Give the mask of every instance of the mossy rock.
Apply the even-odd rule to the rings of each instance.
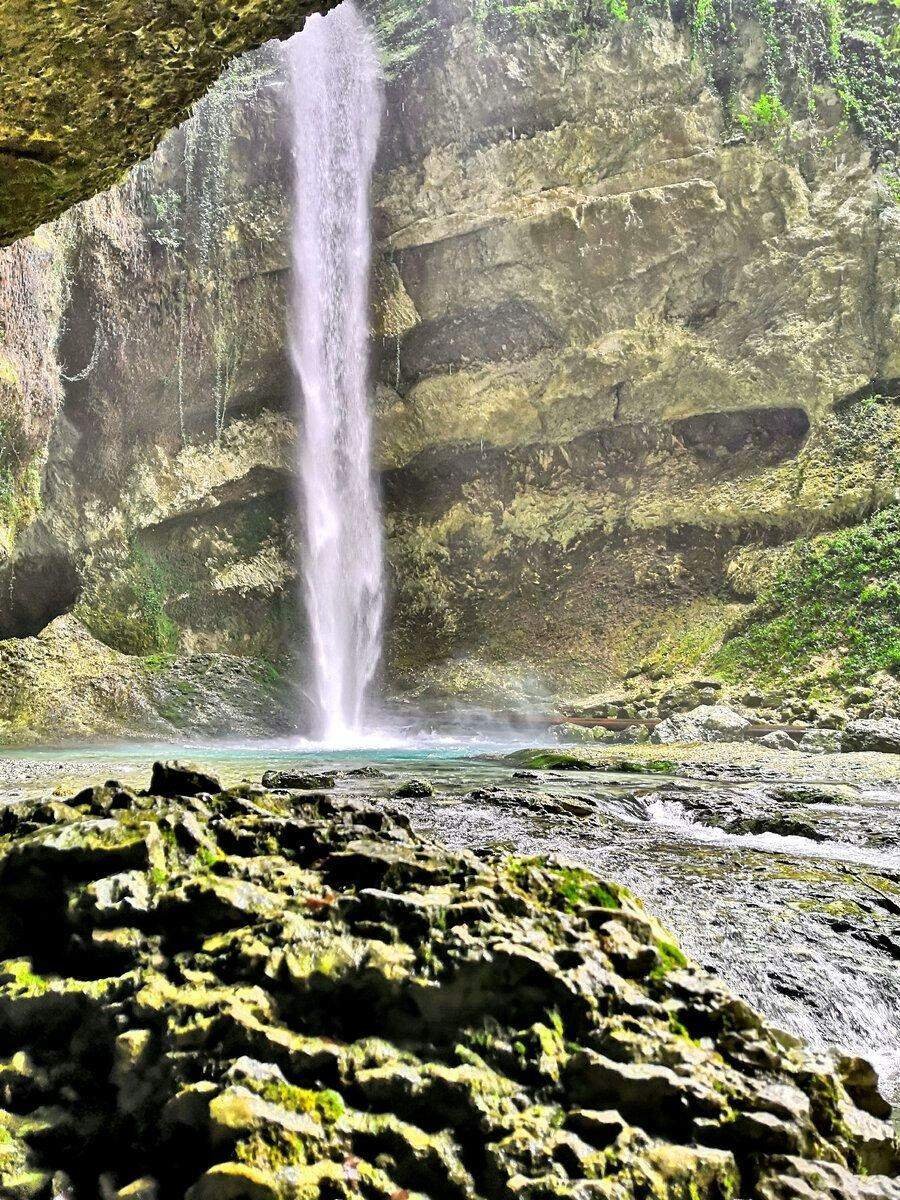
[[[0,1112],[0,1192],[16,1196],[71,1175],[74,1200],[85,1200],[99,1175],[115,1181],[118,1196],[142,1195],[138,1186],[194,1200],[438,1197],[489,1200],[512,1194],[524,1177],[542,1181],[534,1195],[576,1200],[597,1183],[626,1200],[719,1200],[734,1193],[765,1200],[756,1180],[775,1170],[792,1183],[823,1163],[853,1183],[857,1154],[897,1172],[890,1127],[879,1119],[873,1075],[857,1062],[843,1072],[866,1111],[865,1119],[841,1081],[686,959],[670,936],[626,888],[562,861],[453,853],[412,833],[407,824],[341,790],[287,794],[248,785],[227,789],[208,777],[198,798],[195,773],[170,769],[167,783],[183,780],[188,795],[134,795],[111,788],[89,788],[62,804],[25,803],[0,841],[0,881],[22,881],[23,864],[42,847],[26,904],[19,886],[0,888],[0,917],[5,929],[14,910],[20,954],[0,964],[0,1042],[15,1053],[0,1069],[7,1111]],[[795,1117],[780,1099],[777,1133],[796,1159],[787,1163],[760,1140],[773,1114],[759,1108],[771,1095],[790,1097]],[[166,856],[161,870],[146,849],[135,859],[135,833],[147,826],[157,831]],[[213,858],[209,863],[173,833],[191,817]],[[116,975],[108,939],[127,951]],[[117,907],[125,889],[142,903]],[[50,823],[25,834],[39,816]]]
[[[503,761],[509,764],[523,769],[542,770],[583,771],[597,769],[595,765],[574,755],[562,752],[541,750],[521,750],[505,756]]]
[[[4,69],[0,83],[0,111],[5,115],[0,137],[0,246],[28,233],[74,204],[118,182],[126,168],[149,155],[162,135],[185,118],[192,103],[207,90],[230,58],[273,37],[286,37],[300,29],[305,15],[329,4],[252,0],[248,3],[221,3],[206,11],[170,6],[151,12],[135,0],[91,1],[76,8],[50,0],[36,26],[32,15],[19,5],[5,6],[0,15],[0,42],[4,47]]]

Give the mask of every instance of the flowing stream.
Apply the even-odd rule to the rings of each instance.
[[[295,376],[301,431],[298,448],[299,505],[303,536],[300,568],[309,637],[311,733],[332,745],[355,741],[364,724],[367,692],[379,665],[384,601],[382,529],[379,500],[372,470],[372,439],[368,368],[369,271],[371,258],[370,187],[382,112],[382,84],[374,40],[360,13],[347,0],[326,16],[310,15],[302,32],[286,42],[294,151],[293,292],[287,334]]]

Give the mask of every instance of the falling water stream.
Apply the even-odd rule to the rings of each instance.
[[[384,601],[382,529],[379,500],[372,469],[372,437],[368,369],[369,276],[371,255],[370,186],[382,111],[382,85],[374,40],[362,16],[347,0],[326,16],[310,16],[302,32],[286,42],[294,151],[293,290],[287,339],[295,375],[301,434],[298,446],[298,500],[303,531],[300,570],[307,621],[311,667],[310,696],[312,734],[333,745],[352,743],[364,732],[367,692],[379,665]]]

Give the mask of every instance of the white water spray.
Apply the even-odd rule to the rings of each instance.
[[[298,451],[299,501],[304,532],[301,572],[311,651],[311,697],[316,736],[333,743],[351,741],[363,731],[367,690],[379,665],[384,601],[382,527],[379,501],[372,470],[372,437],[368,373],[370,232],[370,185],[382,110],[381,76],[374,41],[361,15],[347,0],[326,16],[310,15],[302,32],[287,42],[294,153],[293,292],[288,341],[297,384],[301,432]]]

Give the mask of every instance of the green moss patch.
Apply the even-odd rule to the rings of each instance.
[[[622,895],[627,895],[626,889],[599,879],[591,872],[581,868],[553,866],[540,856],[526,858],[510,858],[506,864],[506,873],[515,885],[554,908],[571,913],[585,907],[621,908]]]
[[[346,1108],[342,1097],[335,1091],[328,1089],[319,1091],[298,1087],[283,1081],[268,1080],[254,1088],[262,1098],[291,1112],[309,1114],[323,1124],[334,1124],[343,1114]]]
[[[687,967],[688,961],[685,955],[675,943],[661,938],[655,938],[654,945],[659,956],[659,961],[651,972],[651,978],[658,979],[665,977],[671,971]]]
[[[625,760],[619,760],[611,764],[607,764],[604,769],[627,774],[652,774],[673,775],[676,771],[676,765],[672,760],[648,759],[643,761]]]
[[[522,750],[505,756],[503,761],[511,765],[523,768],[537,770],[593,770],[597,768],[593,764],[569,754],[551,751]]]
[[[827,92],[838,94],[844,110],[843,126],[852,120],[880,160],[891,164],[897,157],[897,129],[900,125],[900,76],[897,71],[898,49],[895,18],[889,15],[891,6],[869,0],[794,0],[776,5],[770,0],[692,0],[688,12],[697,56],[705,63],[712,83],[717,87],[735,124],[752,134],[773,134],[789,125],[792,109],[803,115],[814,114]],[[746,22],[758,26],[763,38],[763,54],[760,68],[764,87],[749,108],[739,95]]]
[[[438,23],[427,0],[384,0],[376,5],[370,1],[365,6],[374,23],[383,69],[388,80],[400,77],[433,40],[438,28]]]
[[[170,568],[160,557],[136,543],[132,543],[126,558],[117,572],[96,584],[90,593],[86,593],[74,613],[97,638],[113,648],[127,654],[150,656],[153,664],[162,663],[161,657],[176,650],[180,640],[178,628],[167,614],[166,606],[175,589],[175,582]]]

